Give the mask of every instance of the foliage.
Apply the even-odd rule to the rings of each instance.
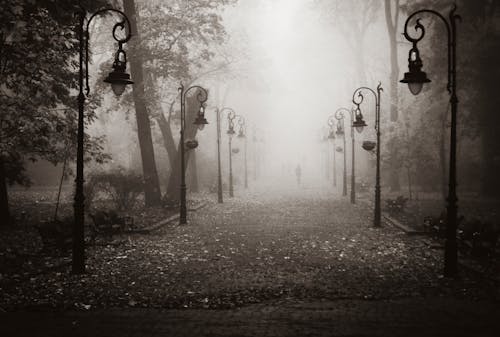
[[[404,211],[408,200],[409,199],[405,197],[400,195],[394,199],[386,199],[386,209],[391,213],[400,213]]]
[[[500,158],[497,143],[497,133],[495,127],[498,123],[498,115],[490,113],[500,104],[499,97],[495,92],[496,87],[495,80],[498,76],[497,57],[500,48],[499,39],[500,31],[495,23],[500,15],[498,3],[490,0],[470,1],[457,1],[457,13],[463,17],[457,24],[457,79],[459,104],[458,109],[458,146],[465,145],[458,155],[459,181],[469,180],[470,185],[483,186],[483,192],[489,192],[493,195],[498,194],[500,183],[498,176],[498,160],[484,160],[480,165],[483,174],[466,177],[462,173],[471,160],[476,160],[479,151],[482,158]],[[447,43],[446,31],[443,22],[435,16],[424,14],[421,19],[426,31],[425,37],[418,45],[425,70],[432,81],[418,99],[419,105],[418,111],[426,116],[411,121],[413,127],[427,132],[420,136],[419,143],[423,145],[427,138],[439,139],[444,132],[447,141],[449,137],[447,103],[448,95],[446,95]],[[425,1],[407,2],[402,8],[406,15],[425,7],[442,13],[447,20],[452,4],[445,2]],[[410,32],[414,31],[410,23]]]
[[[68,107],[75,106],[76,100],[72,93],[77,84],[77,50],[78,42],[75,36],[75,21],[74,16],[78,3],[74,1],[35,1],[1,0],[0,5],[2,9],[0,16],[0,116],[1,126],[0,151],[6,162],[16,162],[7,169],[9,182],[28,183],[27,177],[22,174],[25,159],[34,161],[41,157],[54,163],[61,162],[67,154],[66,148],[75,149],[74,143],[76,130],[76,112]],[[86,135],[87,155],[96,157],[100,160],[102,138],[92,138]],[[86,115],[86,124],[91,123],[95,116],[92,109]],[[96,6],[103,5],[103,0],[92,3]]]
[[[102,173],[92,174],[89,179],[86,190],[90,193],[87,195],[89,206],[100,191],[105,193],[110,196],[119,210],[124,210],[132,208],[136,203],[138,198],[144,191],[144,183],[141,175],[128,171],[123,168],[118,168],[108,172]]]

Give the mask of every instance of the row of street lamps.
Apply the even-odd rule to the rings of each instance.
[[[72,260],[72,273],[81,274],[85,272],[84,210],[84,110],[85,98],[90,93],[88,68],[89,60],[89,26],[92,20],[97,16],[109,13],[118,13],[122,19],[115,24],[111,34],[118,44],[118,49],[116,53],[111,72],[104,81],[111,84],[112,89],[116,96],[120,96],[124,91],[126,86],[134,83],[126,71],[127,58],[122,46],[132,38],[131,26],[128,18],[124,12],[113,8],[105,8],[97,11],[88,17],[88,12],[81,6],[79,17],[78,35],[79,39],[79,81],[78,108],[78,118],[76,188],[74,200],[74,216]],[[186,124],[186,99],[189,92],[197,91],[196,96],[199,106],[198,112],[193,124],[201,130],[208,122],[205,117],[205,104],[208,98],[208,91],[201,86],[193,85],[186,89],[181,82],[179,89],[181,107],[180,144],[181,179],[180,188],[180,224],[187,224],[186,177],[186,148],[193,149],[198,146],[197,140],[185,140]],[[238,138],[245,138],[245,170],[244,187],[248,188],[247,149],[245,119],[237,114],[231,108],[224,108],[220,110],[216,108],[217,125],[218,173],[218,202],[223,203],[222,188],[220,147],[220,117],[226,110],[228,119],[229,151],[229,196],[234,197],[232,166],[232,137],[235,133],[233,120],[237,118],[239,129]],[[126,37],[120,37],[116,34],[118,29],[126,31]]]
[[[367,125],[365,121],[360,107],[364,99],[363,92],[371,92],[375,98],[375,128],[377,137],[376,142],[366,141],[363,142],[363,148],[368,151],[372,151],[375,147],[376,159],[376,174],[375,195],[374,226],[378,228],[381,224],[381,216],[380,167],[380,94],[383,90],[380,82],[376,89],[376,91],[367,87],[359,87],[354,91],[352,101],[355,107],[350,110],[346,108],[339,108],[335,113],[329,117],[327,122],[330,128],[328,139],[335,140],[335,135],[342,136],[343,140],[343,196],[347,196],[347,169],[345,129],[344,124],[345,114],[349,114],[351,121],[351,136],[352,146],[351,155],[352,159],[351,170],[351,203],[355,204],[355,186],[356,182],[355,177],[355,145],[354,128],[357,132],[361,133]],[[336,164],[334,158],[334,182],[336,175]],[[335,159],[336,146],[334,146],[333,154]]]
[[[425,34],[425,28],[417,17],[414,29],[420,34],[416,37],[412,37],[408,32],[408,26],[412,19],[421,14],[427,13],[437,16],[445,25],[447,34],[448,76],[447,89],[450,95],[451,113],[449,175],[447,205],[446,234],[444,264],[444,275],[448,277],[455,276],[458,271],[457,264],[458,260],[457,253],[457,208],[456,182],[457,114],[458,104],[456,70],[457,63],[456,58],[457,54],[456,50],[457,36],[456,23],[462,19],[457,13],[455,4],[448,14],[448,19],[437,11],[426,9],[419,10],[409,15],[404,26],[404,37],[413,44],[409,52],[409,71],[405,73],[403,79],[399,82],[407,84],[411,93],[417,96],[421,91],[424,84],[431,82],[428,78],[426,73],[422,71],[423,64],[416,44],[422,40]],[[353,128],[360,132],[367,126],[360,107],[364,99],[363,92],[371,92],[375,99],[375,120],[376,142],[370,141],[364,141],[362,147],[369,152],[375,149],[376,157],[376,176],[375,193],[374,226],[378,228],[381,224],[381,213],[380,158],[380,95],[383,90],[380,83],[375,90],[367,87],[360,87],[354,91],[352,101],[354,108],[350,110],[351,122],[352,156],[351,202],[355,204],[354,145],[354,135]],[[333,139],[334,120],[332,116],[327,120],[331,129],[329,138]],[[343,134],[343,124],[338,124],[338,130],[342,130]],[[346,154],[345,139],[344,134],[344,158]],[[342,107],[336,113],[340,111],[350,111]],[[343,114],[339,116],[343,123]],[[346,167],[344,159],[344,176]],[[343,195],[345,195],[345,178]]]
[[[99,9],[87,19],[87,12],[82,6],[79,15],[78,35],[79,47],[79,76],[77,149],[76,188],[74,202],[73,256],[72,271],[79,274],[85,272],[84,217],[84,195],[83,191],[84,175],[84,111],[85,97],[90,93],[88,72],[89,54],[89,25],[96,16],[110,12],[119,14],[123,19],[114,25],[112,32],[113,37],[118,44],[112,71],[104,81],[111,84],[113,92],[118,96],[124,92],[126,85],[133,84],[126,70],[127,57],[122,45],[131,39],[131,26],[128,18],[122,11],[112,8]],[[427,13],[437,16],[445,25],[448,39],[448,82],[447,89],[450,93],[451,115],[449,185],[447,203],[447,231],[445,249],[445,276],[454,276],[457,272],[457,244],[456,240],[457,224],[456,167],[456,132],[458,99],[456,89],[456,40],[456,22],[460,20],[455,5],[449,13],[448,19],[436,11],[427,9],[416,11],[407,18],[404,27],[404,37],[413,44],[409,54],[409,70],[400,82],[408,84],[410,90],[415,96],[420,92],[424,84],[430,82],[422,68],[422,63],[417,44],[425,36],[425,30],[418,17],[414,29],[421,34],[415,38],[408,35],[408,25],[412,18],[420,14]],[[354,91],[352,101],[355,106],[354,111],[350,111],[351,120],[352,158],[351,202],[355,203],[354,146],[353,128],[361,132],[366,125],[360,107],[364,99],[363,92],[371,92],[375,99],[375,118],[376,142],[364,141],[363,148],[371,152],[376,146],[376,173],[374,226],[378,227],[381,223],[380,194],[380,95],[382,88],[380,82],[376,90],[366,87],[360,87]],[[205,117],[205,103],[208,97],[207,91],[199,86],[192,86],[185,90],[181,83],[180,91],[181,105],[181,187],[180,224],[186,223],[185,145],[184,143],[186,94],[193,89],[198,89],[197,97],[200,107],[194,124],[201,128],[208,123]],[[228,115],[229,155],[230,171],[229,188],[230,196],[234,196],[232,177],[232,137],[235,133],[234,128],[234,120],[237,116],[231,108],[216,109],[217,117],[218,171],[218,200],[222,203],[222,188],[220,160],[220,115],[227,109]],[[343,135],[344,145],[344,166],[343,195],[346,195],[346,162],[345,131],[343,125],[345,109],[338,109],[334,117],[338,120],[337,135]],[[245,119],[238,115],[239,137],[245,137]],[[248,186],[246,155],[245,150],[245,187]],[[125,37],[118,37],[117,29],[127,32]],[[329,120],[328,124],[333,129],[334,119]],[[194,148],[198,144],[190,143]]]
[[[245,188],[248,187],[246,152],[246,126],[244,117],[237,115],[233,109],[228,107],[221,108],[223,109],[216,108],[217,124],[217,147],[218,169],[218,184],[217,191],[219,203],[223,203],[222,169],[221,168],[221,119],[225,114],[227,115],[228,127],[227,133],[228,137],[229,157],[229,196],[234,197],[233,177],[232,162],[232,155],[235,149],[232,148],[232,141],[233,137],[236,133],[234,127],[234,120],[237,119],[237,122],[240,127],[238,134],[238,138],[245,138]]]

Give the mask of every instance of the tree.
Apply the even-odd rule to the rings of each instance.
[[[500,50],[500,31],[497,24],[500,14],[498,2],[489,0],[469,1],[462,0],[457,2],[458,12],[464,19],[458,26],[458,44],[457,48],[459,104],[458,123],[459,131],[458,144],[479,139],[478,146],[482,155],[480,182],[476,177],[475,185],[479,186],[483,195],[492,197],[500,195],[500,178],[497,173],[500,168],[500,149],[498,145],[496,126],[500,121],[500,115],[493,113],[500,104],[500,97],[496,92],[496,79],[500,75],[500,71],[497,65],[498,54]],[[426,42],[419,45],[421,57],[425,68],[432,81],[432,99],[441,98],[446,87],[446,71],[447,67],[446,50],[446,31],[439,19],[426,15]],[[408,13],[423,8],[430,8],[438,11],[447,16],[450,9],[449,4],[427,0],[416,3],[409,3],[402,7]],[[443,137],[441,144],[443,177],[447,169],[443,167],[446,163],[445,152],[445,141],[448,137],[447,123],[448,119],[447,107],[446,102],[441,104],[441,117],[439,125],[443,128]],[[459,179],[463,179],[460,175],[463,168],[471,164],[462,158],[458,157],[458,169]],[[471,147],[470,152],[478,151]],[[468,153],[461,150],[461,154]]]
[[[397,30],[399,26],[399,20],[400,0],[384,0],[385,18],[389,41],[390,61],[391,66],[390,71],[389,91],[390,95],[390,119],[392,122],[396,122],[398,118],[398,86],[399,76],[398,53],[397,37],[399,34]],[[400,191],[399,172],[401,167],[396,155],[397,149],[397,143],[393,141],[388,141],[387,146],[390,160],[389,164],[389,168],[391,172],[389,176],[389,186],[392,191]]]
[[[141,37],[142,45],[143,67],[148,106],[152,116],[158,124],[168,156],[171,168],[171,172],[167,188],[167,196],[174,201],[178,199],[178,189],[180,178],[178,145],[176,145],[172,128],[177,125],[179,120],[178,99],[178,83],[183,82],[186,88],[198,81],[225,72],[233,60],[227,54],[223,54],[219,46],[224,43],[226,35],[219,10],[234,0],[220,0],[216,1],[200,0],[186,2],[178,0],[167,4],[158,1],[144,2],[139,12],[144,33]],[[188,104],[187,115],[187,121],[191,120],[198,108],[196,104]],[[196,130],[187,130],[187,135],[194,138]]]
[[[316,3],[324,15],[328,17],[337,28],[341,30],[347,44],[353,55],[356,64],[357,80],[361,85],[367,84],[367,77],[365,57],[365,40],[368,29],[376,20],[380,6],[380,0],[352,0],[348,1],[338,0],[316,0]]]
[[[7,185],[11,183],[29,184],[29,179],[24,174],[25,160],[35,161],[41,158],[48,160],[54,164],[63,161],[66,153],[65,148],[75,149],[72,142],[76,133],[76,113],[73,109],[75,100],[70,90],[76,88],[76,66],[77,43],[74,30],[75,21],[73,15],[77,9],[75,2],[0,0],[0,27],[0,216],[2,224],[10,223],[10,218]],[[86,155],[102,161],[101,145],[102,139],[92,138],[86,135]],[[85,123],[91,123],[95,116],[92,110],[86,115]],[[103,5],[105,1],[97,1],[92,4],[97,7]],[[94,106],[100,102],[93,101]]]
[[[130,42],[129,60],[131,67],[131,75],[134,80],[133,89],[133,95],[135,108],[136,112],[137,128],[142,161],[145,193],[145,200],[146,206],[155,206],[160,204],[161,200],[161,193],[155,159],[151,131],[150,120],[145,99],[146,99],[144,77],[142,63],[143,65],[141,32],[137,29],[139,19],[134,0],[124,0],[124,11],[130,21],[132,33],[136,38]]]

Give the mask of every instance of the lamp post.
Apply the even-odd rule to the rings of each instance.
[[[201,131],[208,122],[204,115],[205,109],[204,104],[208,98],[208,94],[206,90],[200,86],[194,85],[187,89],[186,90],[181,82],[179,89],[180,92],[181,108],[180,143],[181,157],[181,175],[180,198],[180,214],[179,223],[182,225],[187,223],[186,181],[185,176],[186,172],[185,151],[185,145],[187,145],[189,149],[195,149],[199,143],[191,141],[185,144],[186,97],[189,91],[193,89],[198,90],[197,99],[200,104],[198,114],[193,124],[197,125]]]
[[[229,195],[230,197],[234,197],[233,181],[232,168],[232,138],[235,133],[234,128],[234,122],[233,122],[236,117],[234,110],[230,110],[227,116],[228,120],[228,128],[227,132],[228,136],[229,154]]]
[[[348,111],[350,116],[351,134],[351,150],[352,154],[351,159],[351,196],[350,194],[351,203],[354,204],[356,203],[356,199],[355,186],[356,182],[355,175],[355,137],[354,132],[355,128],[353,127],[354,117],[355,112],[354,109],[349,110],[345,108],[341,108],[338,110],[343,110]]]
[[[337,129],[336,134],[340,136],[342,136],[343,142],[343,190],[342,195],[345,196],[347,195],[347,173],[346,160],[347,162],[346,155],[346,145],[345,132],[344,115],[343,110],[346,110],[348,112],[350,111],[344,108],[339,108],[335,113],[335,117],[337,120]],[[354,155],[353,153],[353,157],[354,159]]]
[[[335,116],[330,116],[327,122],[330,128],[329,131],[328,136],[327,138],[332,141],[333,147],[333,186],[335,187],[337,186],[336,177],[336,158],[335,137]]]
[[[408,25],[412,18],[420,14],[427,13],[435,15],[444,23],[447,31],[448,75],[447,89],[450,95],[451,113],[450,148],[449,173],[449,185],[447,201],[447,220],[444,265],[444,275],[448,277],[454,276],[458,273],[457,261],[458,263],[457,251],[456,232],[458,227],[457,218],[458,201],[456,193],[456,156],[457,110],[458,102],[457,91],[456,68],[457,64],[456,59],[456,47],[457,39],[456,22],[461,20],[460,16],[456,14],[456,6],[453,6],[448,15],[448,19],[437,11],[426,9],[419,10],[410,15],[405,22],[404,31],[404,35],[407,40],[412,43],[412,47],[409,53],[409,72],[405,73],[404,78],[399,82],[407,83],[412,94],[417,95],[421,90],[424,83],[430,82],[425,72],[421,70],[423,64],[416,44],[425,36],[425,28],[420,22],[420,18],[416,18],[415,30],[420,31],[420,35],[415,38],[411,37],[408,33]]]
[[[228,111],[227,112],[235,114],[234,110],[230,108],[226,107],[225,107],[221,109],[216,108],[217,126],[217,148],[218,170],[218,180],[217,184],[218,184],[217,190],[218,196],[218,201],[219,203],[223,203],[223,192],[222,183],[221,160],[221,152],[220,148],[221,136],[221,116],[223,116],[224,112]]]
[[[90,94],[89,79],[89,26],[91,22],[96,16],[111,12],[118,14],[123,18],[113,26],[112,36],[118,43],[118,49],[116,53],[112,71],[104,81],[111,84],[113,92],[118,96],[122,95],[126,85],[134,83],[130,80],[130,76],[126,71],[126,54],[122,47],[131,37],[130,23],[127,17],[122,11],[112,8],[105,8],[97,11],[87,18],[87,10],[81,7],[78,14],[79,18],[78,30],[79,50],[79,93],[77,98],[78,108],[77,145],[76,172],[76,184],[74,200],[74,217],[73,238],[72,261],[72,272],[76,274],[81,274],[85,272],[85,252],[84,229],[84,201],[85,199],[83,190],[84,180],[84,108],[86,97]],[[119,37],[117,33],[118,28],[127,32],[125,37]]]
[[[367,126],[363,118],[360,108],[360,106],[364,99],[363,90],[367,90],[373,94],[375,99],[375,118],[376,144],[370,142],[370,146],[363,144],[363,149],[371,151],[376,145],[376,173],[375,196],[374,226],[375,227],[381,227],[381,202],[380,173],[380,134],[381,136],[380,127],[380,94],[383,90],[380,82],[376,89],[376,93],[373,89],[366,87],[360,87],[354,91],[352,101],[356,105],[355,114],[355,120],[352,125],[358,132],[362,132],[363,128]]]
[[[238,116],[238,121],[239,129],[238,138],[243,138],[244,140],[244,186],[246,190],[248,187],[248,178],[247,157],[247,146],[246,127],[245,118],[242,116]]]

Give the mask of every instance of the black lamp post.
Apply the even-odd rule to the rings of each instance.
[[[330,116],[328,119],[327,123],[330,127],[329,131],[328,136],[327,138],[332,142],[333,148],[333,186],[335,187],[337,186],[336,175],[336,156],[335,135],[335,116]]]
[[[113,37],[118,43],[118,49],[116,53],[112,71],[104,81],[111,84],[113,92],[118,96],[122,94],[126,85],[134,83],[130,80],[130,75],[126,73],[126,54],[122,47],[131,37],[130,23],[126,15],[120,10],[109,8],[98,10],[87,19],[87,12],[82,6],[79,13],[78,37],[79,41],[79,92],[77,100],[78,104],[77,154],[76,163],[76,185],[74,201],[74,217],[73,238],[72,261],[72,272],[76,274],[81,274],[85,272],[84,210],[84,194],[83,190],[84,180],[84,108],[86,97],[90,94],[89,79],[89,41],[90,37],[89,30],[89,26],[92,20],[97,16],[108,12],[117,13],[123,18],[114,25],[112,32]],[[116,33],[119,28],[127,32],[126,36],[121,38]]]
[[[330,132],[324,127],[323,127],[319,130],[320,142],[324,144],[321,148],[321,164],[323,167],[325,180],[329,180],[330,176],[329,158],[328,149],[328,141],[330,136]]]
[[[217,189],[218,197],[218,201],[219,203],[223,203],[223,192],[222,183],[221,160],[221,152],[220,148],[221,136],[221,116],[226,112],[235,114],[234,110],[230,108],[226,107],[225,107],[221,109],[216,108],[217,126],[217,147],[218,169],[218,185]]]
[[[246,127],[245,118],[242,116],[238,116],[238,121],[239,129],[238,138],[243,138],[244,140],[244,186],[246,190],[248,187],[248,177],[247,156],[247,146]]]
[[[234,197],[233,181],[232,168],[232,138],[235,133],[234,126],[234,122],[233,122],[236,117],[234,110],[230,110],[227,116],[228,120],[228,128],[227,132],[228,136],[229,154],[229,195],[230,197]]]
[[[200,104],[198,114],[193,124],[197,125],[201,131],[208,122],[204,115],[205,109],[204,104],[208,98],[208,94],[206,90],[200,86],[194,85],[185,90],[184,86],[181,82],[179,89],[180,92],[181,108],[180,143],[181,157],[181,175],[180,198],[180,219],[179,223],[182,225],[187,223],[186,181],[185,176],[186,171],[185,152],[185,146],[188,146],[189,149],[193,149],[197,147],[198,143],[194,141],[189,141],[185,143],[186,96],[190,90],[194,89],[198,90],[197,99]]]
[[[421,90],[424,83],[430,82],[425,72],[421,70],[423,65],[421,61],[417,44],[424,37],[425,33],[424,27],[420,22],[420,18],[416,18],[415,30],[420,31],[420,35],[413,39],[408,33],[408,25],[411,19],[420,14],[427,13],[434,14],[444,23],[447,30],[448,56],[448,80],[447,89],[450,95],[451,115],[450,148],[449,173],[449,185],[447,201],[447,220],[444,265],[444,275],[448,277],[454,276],[458,273],[457,262],[458,262],[457,251],[456,232],[458,227],[457,218],[458,201],[456,193],[456,154],[457,112],[458,100],[456,86],[457,82],[456,77],[456,47],[457,39],[456,22],[462,18],[456,14],[456,6],[453,6],[448,16],[448,19],[438,12],[428,9],[423,9],[415,12],[408,17],[405,23],[404,30],[404,37],[413,44],[409,54],[409,72],[405,73],[404,78],[399,82],[407,83],[411,92],[416,96]]]
[[[353,125],[355,116],[354,118],[355,110],[353,109],[350,110],[351,134],[352,155],[351,160],[351,203],[354,204],[356,203],[356,190],[355,167],[355,138],[354,131],[355,129]]]
[[[339,108],[335,113],[335,117],[337,120],[337,129],[336,133],[338,136],[342,136],[343,142],[343,190],[342,195],[345,196],[347,195],[347,173],[346,160],[347,162],[346,156],[347,156],[345,133],[344,115],[343,110],[346,110],[349,114],[349,110],[343,108]],[[354,153],[353,156],[354,158]]]
[[[356,105],[355,116],[355,120],[352,125],[358,132],[362,132],[363,128],[367,126],[363,118],[360,108],[360,106],[364,99],[362,92],[364,89],[370,92],[374,95],[375,101],[375,120],[376,140],[376,144],[369,142],[371,144],[363,144],[363,149],[370,151],[376,146],[376,174],[375,197],[374,226],[379,228],[381,225],[381,199],[380,176],[380,134],[381,136],[380,127],[380,94],[383,90],[380,83],[377,87],[376,92],[372,89],[367,87],[360,87],[354,91],[352,101]]]

